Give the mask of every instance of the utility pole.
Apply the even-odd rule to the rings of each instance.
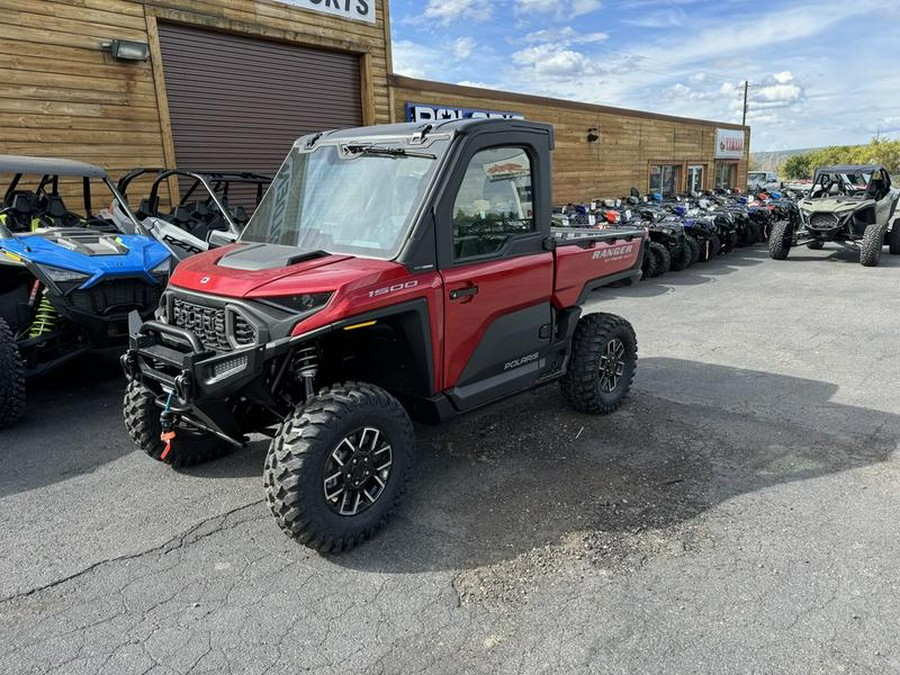
[[[743,105],[742,126],[746,126],[746,120],[748,108],[748,91],[749,81],[745,79],[744,86]]]

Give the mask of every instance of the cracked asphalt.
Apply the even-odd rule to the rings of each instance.
[[[900,673],[900,608],[897,441],[900,434],[898,335],[900,258],[884,255],[880,268],[862,269],[848,253],[807,250],[776,263],[759,247],[638,285],[595,292],[589,309],[619,313],[634,322],[641,355],[633,393],[623,410],[598,419],[567,410],[555,386],[527,394],[440,427],[418,427],[418,462],[410,496],[387,532],[349,554],[325,558],[294,543],[279,531],[262,500],[263,445],[178,473],[133,450],[120,420],[123,383],[114,354],[95,354],[32,386],[24,423],[0,433],[0,672],[5,673],[741,673]]]

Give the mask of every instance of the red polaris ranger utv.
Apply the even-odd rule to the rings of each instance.
[[[151,457],[178,466],[214,458],[230,446],[243,446],[254,431],[272,437],[263,473],[269,506],[282,529],[320,552],[349,549],[379,530],[393,513],[410,475],[414,441],[410,415],[433,423],[558,379],[565,399],[578,411],[604,414],[617,408],[630,388],[636,365],[636,337],[628,321],[610,314],[582,314],[581,307],[592,288],[640,276],[645,236],[643,229],[551,230],[551,126],[518,120],[464,120],[349,129],[316,134],[298,139],[238,242],[181,261],[171,278],[154,321],[132,316],[130,348],[122,360],[129,382],[124,402],[125,423],[135,443]]]

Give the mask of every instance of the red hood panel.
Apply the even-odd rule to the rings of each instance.
[[[193,256],[179,263],[170,280],[172,285],[189,290],[229,297],[258,297],[281,296],[342,289],[348,292],[374,282],[383,277],[406,276],[407,272],[403,266],[391,262],[340,255],[331,255],[291,265],[258,270],[237,269],[218,265],[218,261],[227,253],[242,245],[236,244]]]

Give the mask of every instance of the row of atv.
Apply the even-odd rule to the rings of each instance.
[[[5,187],[0,204],[0,428],[13,424],[24,410],[26,380],[47,373],[90,349],[122,344],[128,339],[127,316],[135,310],[141,318],[149,318],[157,309],[167,280],[178,259],[236,240],[271,179],[255,174],[212,174],[160,169],[137,169],[114,183],[102,168],[74,161],[0,155],[0,180]],[[161,197],[170,181],[179,181],[182,198],[172,205]],[[139,191],[146,196],[135,210],[129,205],[128,192],[138,193],[136,179],[149,181]]]
[[[606,229],[621,227],[643,227],[649,232],[650,242],[646,250],[643,267],[643,279],[656,278],[670,271],[681,271],[699,262],[706,262],[741,247],[748,247],[767,240],[774,224],[781,221],[796,222],[798,210],[794,200],[779,193],[768,194],[764,193],[751,197],[727,190],[688,193],[666,200],[659,193],[645,197],[633,189],[629,197],[617,199],[598,199],[586,204],[569,204],[555,209],[554,216],[558,226],[573,228]]]

